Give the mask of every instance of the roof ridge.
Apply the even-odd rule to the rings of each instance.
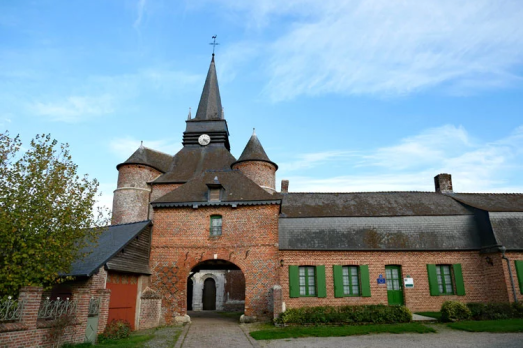
[[[113,224],[106,226],[103,227],[107,227],[120,226],[136,224],[146,222],[150,222],[152,221],[148,219],[146,220],[145,220],[134,222],[125,223],[121,224],[117,224],[113,225]]]
[[[172,157],[175,156],[168,153],[161,151],[145,146],[143,146],[143,148],[149,150],[162,154]]]

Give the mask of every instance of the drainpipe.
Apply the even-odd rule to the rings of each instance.
[[[510,261],[505,255],[506,249],[504,246],[502,246],[498,249],[502,252],[502,259],[506,260],[509,273],[509,277],[511,282],[513,292],[514,302],[516,303],[518,302],[517,295],[513,278],[511,270]]]

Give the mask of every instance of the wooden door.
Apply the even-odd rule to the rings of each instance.
[[[388,305],[404,305],[403,296],[403,290],[401,274],[401,266],[386,266],[386,281],[387,285]]]
[[[132,282],[122,283],[109,283],[105,286],[112,291],[111,292],[109,307],[108,322],[115,320],[123,320],[128,322],[133,330],[135,329],[135,317],[137,294],[137,284]]]
[[[203,310],[215,310],[216,308],[216,287],[214,279],[210,278],[209,278],[204,281],[203,296]]]

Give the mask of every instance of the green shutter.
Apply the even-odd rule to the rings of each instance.
[[[336,265],[333,266],[334,287],[334,293],[335,297],[344,297],[343,283],[342,266]]]
[[[360,265],[360,271],[361,289],[362,297],[371,297],[370,283],[370,279],[368,265]]]
[[[300,296],[299,281],[299,267],[297,266],[289,266],[289,285],[290,297],[293,298],[298,297]]]
[[[457,295],[462,296],[466,295],[465,294],[465,290],[462,272],[461,264],[453,264],[454,277],[455,281],[456,291]]]
[[[515,262],[516,272],[517,274],[520,291],[521,294],[523,294],[523,261],[521,260],[516,260]]]
[[[318,297],[323,298],[327,297],[326,288],[326,287],[325,266],[321,265],[320,266],[316,266],[316,275],[317,295]]]
[[[440,295],[438,285],[436,269],[436,265],[432,264],[427,264],[428,279],[429,281],[430,295],[432,296],[436,296]]]

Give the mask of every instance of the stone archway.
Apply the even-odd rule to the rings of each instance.
[[[188,282],[188,286],[187,293],[192,295],[191,301],[187,300],[188,310],[190,302],[193,311],[211,310],[214,309],[220,311],[239,311],[243,312],[245,304],[245,278],[240,268],[231,262],[223,260],[208,260],[199,263],[191,270],[192,289],[189,289],[191,282]],[[212,302],[208,296],[215,296]]]

